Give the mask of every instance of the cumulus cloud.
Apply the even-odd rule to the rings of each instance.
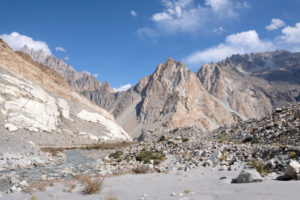
[[[285,22],[282,20],[278,18],[274,18],[271,20],[271,24],[267,26],[266,27],[267,30],[271,31],[276,30],[280,28],[285,26]]]
[[[141,38],[154,38],[158,36],[157,32],[155,30],[145,27],[146,28],[141,28],[137,30],[137,35]]]
[[[92,75],[96,78],[98,78],[98,74],[96,73],[95,73]]]
[[[164,9],[160,12],[152,14],[151,20],[162,30],[166,32],[171,33],[178,31],[185,32],[193,32],[197,31],[200,27],[204,27],[208,22],[212,22],[212,20],[223,20],[232,17],[237,16],[237,10],[246,7],[245,4],[238,1],[228,0],[205,0],[204,4],[199,3],[194,0],[161,0]]]
[[[62,47],[59,47],[59,46],[55,48],[56,51],[65,52],[67,51]]]
[[[115,92],[123,91],[127,91],[130,87],[131,89],[131,84],[125,84],[127,85],[123,85],[118,88],[113,88]]]
[[[51,51],[46,43],[42,41],[36,41],[32,39],[32,38],[25,35],[22,35],[16,32],[12,32],[11,34],[4,34],[0,35],[0,38],[7,42],[10,47],[15,50],[19,50],[20,49],[26,45],[30,48],[36,50],[36,51],[41,50],[43,50],[44,51],[46,55],[51,55]]]
[[[300,42],[300,23],[298,23],[293,27],[289,26],[285,27],[282,31],[282,36],[279,38],[283,41],[281,42],[285,42],[289,44],[299,44]]]
[[[137,15],[136,11],[132,10],[131,9],[130,14],[134,17],[138,16]]]
[[[259,36],[255,30],[247,31],[227,36],[225,42],[207,49],[201,51],[197,51],[193,53],[183,60],[190,66],[195,66],[213,61],[219,61],[234,54],[240,54],[254,52],[259,52],[272,50],[277,49],[271,41],[266,41],[259,38]]]
[[[64,60],[69,61],[70,59],[70,58],[66,56],[65,58],[64,56]]]

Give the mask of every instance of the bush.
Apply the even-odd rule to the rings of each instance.
[[[253,160],[248,164],[252,167],[255,168],[258,173],[262,176],[263,176],[271,172],[270,170],[264,168],[264,163],[263,161],[259,161]]]
[[[152,151],[154,150],[148,150],[150,151],[143,149],[145,150],[143,150],[136,156],[136,160],[141,162],[148,163],[151,161],[149,160],[154,160],[156,164],[157,163],[158,163],[164,159],[164,155],[158,152]]]
[[[295,154],[297,153],[293,151],[289,153],[289,158],[291,158],[291,159],[296,157],[297,154]]]
[[[94,194],[98,193],[102,186],[102,180],[96,179],[98,180],[93,180],[89,179],[86,183],[84,191],[85,194]]]
[[[123,154],[123,152],[119,150],[117,151],[116,151],[110,154],[109,157],[112,158],[116,159],[120,159],[120,158]]]

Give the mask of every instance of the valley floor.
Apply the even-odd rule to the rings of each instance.
[[[91,195],[86,195],[82,194],[83,188],[77,183],[76,186],[72,191],[68,191],[68,183],[56,183],[52,186],[49,186],[44,192],[29,193],[19,192],[9,195],[2,192],[0,199],[11,200],[37,200],[41,199],[46,200],[72,200],[76,199],[91,200],[100,200],[98,199],[109,200],[115,199],[122,200],[155,200],[164,199],[199,200],[215,200],[219,199],[226,200],[254,199],[261,200],[289,200],[296,199],[299,194],[300,181],[293,181],[283,182],[274,180],[271,176],[265,177],[264,181],[259,183],[239,184],[232,184],[231,180],[239,175],[240,170],[232,171],[221,171],[215,168],[207,168],[202,167],[185,172],[172,172],[168,174],[156,173],[151,174],[135,175],[130,174],[126,175],[109,177],[105,179],[101,192]]]

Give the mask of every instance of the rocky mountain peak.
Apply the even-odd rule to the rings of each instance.
[[[158,81],[163,83],[167,85],[165,86],[169,88],[174,88],[175,86],[184,84],[184,83],[192,73],[185,65],[184,63],[175,61],[171,58],[169,58],[165,63],[161,64],[159,64],[157,68],[153,74],[152,75],[150,81]]]
[[[114,90],[111,86],[106,80],[105,82],[103,82],[101,86],[103,89],[104,90],[111,93],[114,93]]]
[[[26,44],[24,47],[19,50],[30,55],[33,59],[35,61],[39,63],[47,66],[59,73],[68,83],[68,84],[76,90],[80,92],[88,90],[93,91],[98,89],[101,87],[101,83],[92,75],[88,72],[84,71],[80,73],[75,70],[72,66],[70,66],[61,59],[58,58],[52,55],[46,55],[44,51],[43,50],[39,50],[37,51],[33,49],[30,49]],[[111,91],[109,87],[107,88]]]

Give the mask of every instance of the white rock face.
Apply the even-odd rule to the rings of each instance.
[[[7,118],[8,123],[18,128],[23,128],[32,131],[47,131],[49,132],[55,130],[58,119],[59,114],[55,100],[55,98],[51,96],[46,92],[42,89],[36,85],[28,81],[23,81],[14,77],[5,74],[1,74],[0,77],[11,84],[11,85],[0,84],[1,95],[2,95],[8,99],[4,104],[4,110],[3,114],[5,114]]]
[[[119,126],[115,123],[110,120],[107,119],[101,115],[97,113],[88,112],[87,110],[83,110],[77,114],[77,117],[83,120],[95,123],[99,123],[106,127],[109,132],[106,136],[102,136],[102,139],[106,141],[115,139],[124,140],[131,140],[131,137]]]
[[[69,107],[67,102],[63,99],[59,98],[58,100],[58,104],[57,104],[59,108],[59,110],[61,114],[64,118],[69,119]]]
[[[57,119],[58,115],[57,108],[54,98],[49,98],[49,100],[46,104],[36,101],[23,98],[5,102],[4,108],[7,112],[7,121],[12,124],[13,124],[19,128],[23,128],[32,131],[38,131],[40,130],[49,132],[56,129]]]

